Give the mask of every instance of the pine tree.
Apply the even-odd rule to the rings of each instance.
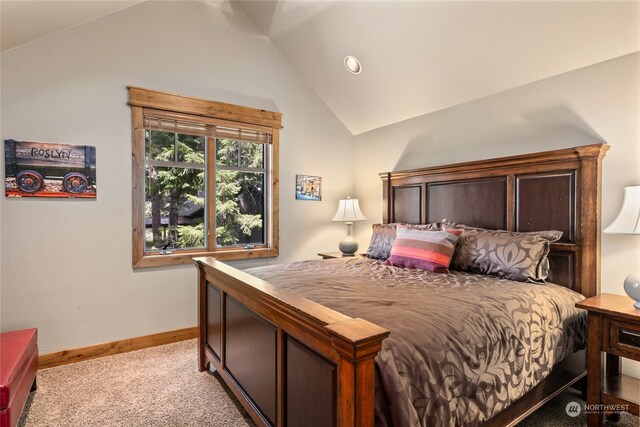
[[[194,223],[190,225],[178,225],[180,207],[187,202],[194,206],[204,207],[205,170],[204,169],[154,166],[149,164],[147,170],[146,198],[147,202],[146,217],[150,216],[153,239],[152,246],[158,248],[165,244],[167,239],[173,240],[178,248],[205,247],[205,226],[203,217],[194,219]],[[262,214],[264,203],[264,174],[231,170],[218,170],[216,176],[216,237],[218,245],[225,246],[253,241],[252,235],[263,228],[263,219]],[[155,131],[147,131],[147,159],[201,164],[205,162],[204,137]],[[230,165],[254,168],[262,168],[264,160],[263,147],[259,144],[242,142],[226,139],[218,139],[216,154],[217,163],[221,165]],[[161,221],[162,217],[168,217],[169,235],[163,237]]]

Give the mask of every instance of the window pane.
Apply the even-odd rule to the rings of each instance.
[[[205,163],[205,136],[198,136],[183,134],[177,134],[178,148],[178,156],[177,161],[180,162],[203,164]]]
[[[174,161],[175,133],[150,130],[145,130],[145,157],[149,160],[163,160]]]
[[[238,166],[238,141],[229,139],[216,139],[216,162],[218,165],[229,166]]]
[[[264,153],[265,145],[258,143],[246,141],[227,139],[217,139],[216,144],[216,161],[218,165],[248,168],[263,168],[264,164]]]
[[[148,160],[173,161],[188,163],[201,164],[205,164],[205,145],[206,138],[203,136],[199,136],[152,130],[145,130],[146,142],[145,155]]]
[[[206,241],[206,234],[205,171],[201,169],[157,167],[147,165],[146,170],[145,201],[145,250],[149,251],[162,249],[167,243],[171,249],[192,249],[205,247]]]
[[[218,170],[216,174],[216,245],[221,246],[256,244],[263,244],[265,226],[264,187],[265,173],[242,172],[225,170]]]
[[[263,168],[264,162],[264,149],[265,145],[261,144],[244,141],[239,141],[240,153],[240,162],[239,166],[243,167],[256,168]]]

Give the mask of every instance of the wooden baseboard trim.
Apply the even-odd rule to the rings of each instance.
[[[38,359],[38,369],[43,369],[116,354],[157,346],[195,338],[197,337],[197,327],[193,327],[183,329],[116,341],[52,353],[40,355]]]

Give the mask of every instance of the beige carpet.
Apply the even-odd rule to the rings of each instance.
[[[125,427],[142,426],[241,426],[254,425],[249,419],[244,417],[225,389],[215,377],[205,372],[198,373],[196,339],[177,343],[41,370],[37,375],[38,390],[31,395],[19,426],[66,426],[80,427],[121,426]]]
[[[92,427],[113,426],[247,426],[254,425],[226,387],[215,376],[197,371],[197,353],[195,339],[181,342],[44,370],[38,373],[38,391],[31,393],[19,426],[88,426]],[[583,414],[575,418],[568,417],[564,411],[568,402],[575,401],[584,404],[573,391],[568,391],[552,401],[520,425],[528,427],[563,427],[587,425]],[[620,427],[638,427],[638,418],[623,413],[621,422],[609,425]]]

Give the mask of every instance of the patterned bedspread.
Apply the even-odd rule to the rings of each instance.
[[[566,288],[552,284],[539,285],[459,272],[442,274],[392,267],[370,259],[341,259],[308,261],[250,269],[248,272],[290,292],[307,298],[349,316],[366,319],[391,331],[376,359],[380,389],[376,394],[376,425],[413,426],[443,426],[476,425],[491,417],[519,398],[548,375],[554,365],[568,355],[584,347],[586,336],[586,315],[574,306],[583,296]]]

